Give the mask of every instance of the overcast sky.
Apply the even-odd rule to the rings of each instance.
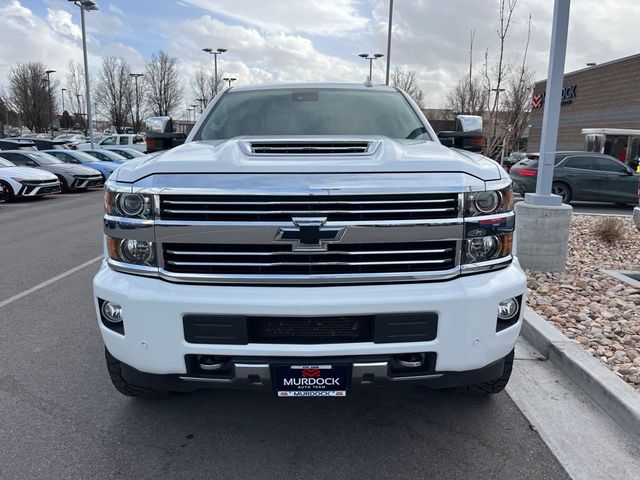
[[[367,65],[356,54],[364,52],[386,52],[387,0],[97,0],[100,11],[87,14],[91,71],[96,72],[102,56],[111,55],[125,57],[139,71],[152,51],[162,49],[179,58],[187,102],[193,103],[190,82],[191,74],[201,66],[211,67],[211,57],[200,51],[204,47],[229,49],[221,58],[220,68],[243,83],[327,81],[362,82],[367,74]],[[466,69],[469,32],[476,29],[476,63],[479,71],[485,47],[496,56],[496,32],[499,0],[395,0],[392,64],[416,71],[429,108],[438,108],[444,105],[447,93]],[[15,62],[40,61],[55,70],[63,86],[65,67],[69,59],[82,60],[79,10],[66,0],[0,0],[0,85],[6,85],[9,69]],[[580,69],[588,62],[601,63],[639,52],[640,0],[573,0],[566,72]],[[534,19],[529,59],[538,79],[546,77],[553,0],[519,0],[508,44],[508,59],[519,62],[526,39],[526,24],[530,13]],[[374,82],[384,82],[384,59],[375,63]]]

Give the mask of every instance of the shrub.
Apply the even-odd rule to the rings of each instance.
[[[624,236],[624,223],[620,218],[614,217],[603,217],[597,221],[594,230],[595,237],[611,246],[621,240]]]

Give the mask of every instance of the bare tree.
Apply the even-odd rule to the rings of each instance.
[[[107,117],[118,132],[123,132],[130,115],[134,99],[134,87],[132,78],[130,76],[131,70],[129,65],[124,59],[113,57],[103,57],[102,67],[96,87],[96,103],[100,108],[103,115]]]
[[[499,41],[499,52],[497,61],[493,66],[489,67],[488,52],[485,56],[485,67],[484,74],[486,81],[487,92],[495,92],[493,104],[489,110],[489,120],[490,128],[486,134],[485,155],[495,159],[502,146],[504,139],[504,134],[499,135],[498,128],[499,123],[502,118],[500,95],[504,89],[504,85],[511,66],[505,59],[505,52],[506,40],[508,36],[513,16],[518,0],[500,0],[499,9],[499,26],[497,30]]]
[[[510,77],[507,83],[504,105],[504,110],[507,114],[507,131],[503,144],[503,154],[501,160],[502,161],[506,150],[507,152],[519,150],[520,142],[527,128],[529,115],[531,107],[531,98],[533,90],[534,74],[527,65],[527,59],[531,33],[531,14],[528,23],[528,33],[521,66],[517,74]]]
[[[424,100],[424,93],[417,84],[415,71],[406,71],[397,66],[396,66],[390,76],[391,84],[405,91],[414,101],[420,109],[425,109]]]
[[[194,99],[204,99],[203,103],[205,106],[212,100],[215,95],[216,90],[220,91],[224,89],[224,83],[225,72],[219,72],[217,90],[215,83],[215,75],[204,68],[202,68],[196,71],[192,79],[191,85],[194,96]]]
[[[86,129],[85,120],[83,114],[86,110],[86,101],[85,97],[86,93],[84,69],[81,63],[70,60],[67,65],[66,70],[65,85],[67,97],[65,100],[69,110],[73,117],[73,123],[81,128]],[[93,87],[91,75],[89,79],[91,90]]]
[[[47,81],[46,68],[42,62],[31,62],[29,63],[18,63],[12,67],[9,76],[9,99],[10,107],[17,112],[24,126],[34,131],[45,131],[54,120],[49,116],[51,111],[55,117],[57,106],[55,96],[51,94]],[[57,80],[51,79],[51,91],[57,90],[59,84]]]
[[[461,78],[455,88],[447,95],[447,106],[453,115],[483,115],[487,101],[487,90],[479,79],[473,75],[473,55],[475,35],[475,29],[470,33],[469,56],[469,71],[468,76]]]
[[[179,77],[177,62],[177,58],[169,56],[166,52],[161,50],[153,53],[151,60],[147,63],[145,77],[147,102],[154,115],[169,116],[180,106],[182,99],[183,91]]]

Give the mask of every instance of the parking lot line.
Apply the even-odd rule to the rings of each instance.
[[[0,302],[0,308],[4,307],[39,290],[60,280],[100,260],[104,257],[100,255],[79,265],[28,289],[20,293],[1,301]]]

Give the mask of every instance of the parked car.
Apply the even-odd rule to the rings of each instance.
[[[138,150],[130,148],[109,148],[108,151],[113,152],[117,154],[122,156],[127,159],[132,159],[136,158],[145,157],[145,154]]]
[[[41,170],[30,168],[18,167],[8,160],[0,157],[0,190],[0,202],[10,201],[16,198],[30,198],[59,193],[61,190],[61,185],[57,176],[51,173]]]
[[[94,145],[96,148],[105,149],[123,147],[133,148],[142,152],[145,153],[147,152],[146,144],[142,135],[126,134],[117,134],[113,135],[110,135],[104,138]],[[85,149],[91,149],[91,144],[87,142],[78,145],[78,149],[84,150]]]
[[[0,150],[15,150],[38,151],[32,139],[0,139]]]
[[[101,174],[104,180],[108,179],[118,166],[118,165],[113,162],[108,162],[99,160],[83,151],[71,150],[48,150],[42,152],[49,154],[66,163],[71,164],[81,165],[98,170]]]
[[[72,133],[67,133],[56,136],[54,140],[59,141],[61,140],[70,143],[83,143],[87,141],[87,137],[82,134]]]
[[[31,140],[39,151],[43,150],[56,149],[69,149],[67,142],[62,140],[58,140],[44,139],[35,138]]]
[[[128,159],[114,152],[108,150],[98,149],[94,150],[88,149],[81,150],[81,151],[98,159],[105,162],[113,162],[118,164],[123,163]]]
[[[552,188],[552,192],[562,197],[563,204],[573,201],[591,201],[621,204],[638,203],[638,187],[640,176],[627,166],[611,156],[588,152],[558,152],[555,157],[555,167]],[[512,167],[510,175],[514,183],[514,190],[522,194],[529,192],[535,192],[538,171],[539,153],[534,153]]]
[[[46,153],[40,152],[8,151],[1,151],[0,157],[5,159],[17,166],[31,167],[47,171],[56,175],[60,181],[63,190],[85,190],[89,187],[101,186],[104,182],[101,173],[94,169],[79,165],[73,165],[67,164]]]
[[[520,161],[521,161],[527,158],[527,154],[524,152],[512,152],[509,156],[504,159],[503,163],[503,167],[508,171],[509,171],[511,167]]]

